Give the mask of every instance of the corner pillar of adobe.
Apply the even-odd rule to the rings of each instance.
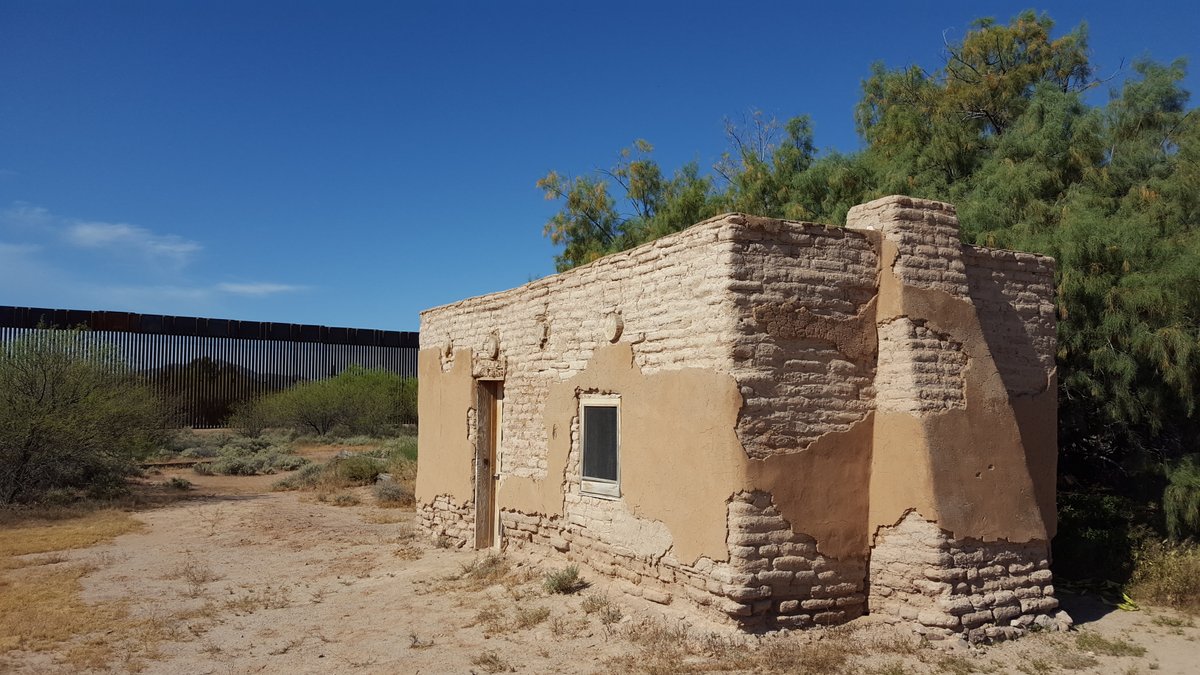
[[[1032,625],[1055,629],[1070,625],[1068,616],[1050,616],[1057,608],[1049,569],[1048,530],[1038,510],[1016,416],[984,336],[971,294],[957,216],[953,205],[893,195],[852,208],[847,217],[847,229],[872,232],[879,242],[880,263],[877,306],[878,353],[868,519],[871,548],[868,569],[868,611],[910,622],[918,632],[934,637],[961,634],[974,641],[1013,638]]]

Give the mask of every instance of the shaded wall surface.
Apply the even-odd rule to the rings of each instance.
[[[963,246],[951,205],[892,196],[854,209],[846,229],[733,214],[722,215],[666,238],[515,289],[429,310],[422,314],[420,370],[421,462],[416,491],[423,523],[435,534],[463,544],[474,541],[475,509],[475,390],[480,379],[504,382],[495,504],[504,544],[554,550],[628,582],[628,591],[665,603],[680,597],[735,618],[745,626],[840,623],[867,611],[885,612],[928,629],[996,639],[1023,630],[1012,621],[1052,611],[1043,578],[1054,528],[1055,443],[1053,261],[1045,257]],[[584,493],[580,485],[579,398],[596,393],[620,398],[620,498],[608,499]],[[974,560],[1014,593],[997,606],[991,582],[980,584]],[[923,546],[906,546],[916,522],[937,534]],[[948,598],[978,601],[966,621]],[[972,541],[991,547],[987,566]],[[973,552],[959,560],[945,550]]]

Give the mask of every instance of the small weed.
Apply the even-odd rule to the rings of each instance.
[[[550,629],[552,634],[556,637],[571,639],[577,637],[580,633],[587,625],[586,619],[573,618],[562,616],[554,616],[550,622]]]
[[[514,627],[519,630],[526,629],[541,623],[549,617],[550,613],[550,609],[545,607],[525,608],[518,608],[514,622]]]
[[[167,578],[184,580],[188,583],[189,588],[187,593],[188,597],[195,598],[203,594],[205,584],[222,578],[209,567],[188,554],[184,562],[179,565],[168,573]]]
[[[1017,664],[1017,670],[1026,675],[1047,675],[1055,671],[1055,666],[1044,660],[1034,658]]]
[[[515,672],[515,668],[500,656],[496,651],[485,651],[472,659],[472,664],[481,668],[489,673]]]
[[[410,642],[409,649],[425,649],[434,646],[435,643],[433,639],[423,640],[415,633],[410,633]]]
[[[321,495],[317,498],[321,501],[326,501],[335,506],[341,507],[354,506],[360,504],[360,498],[353,493],[345,492],[340,492],[328,497]]]
[[[475,558],[469,563],[460,565],[460,572],[458,579],[471,582],[471,586],[478,590],[499,582],[510,573],[510,562],[502,556],[497,554],[489,554],[482,558]]]
[[[164,488],[180,491],[186,491],[193,488],[193,483],[179,476],[174,476],[163,483]]]
[[[470,626],[482,626],[486,637],[490,637],[503,632],[508,628],[508,618],[503,609],[498,603],[489,603],[481,608],[475,616]]]
[[[394,481],[384,481],[376,484],[373,490],[376,501],[381,506],[394,507],[411,506],[414,502],[414,495],[412,491],[409,487]]]
[[[586,586],[579,577],[579,568],[575,565],[571,565],[565,568],[548,572],[545,576],[543,583],[543,589],[552,594],[571,594]]]
[[[603,625],[610,625],[615,623],[623,617],[621,610],[613,605],[607,595],[594,593],[587,596],[582,603],[582,608],[586,614],[596,614]]]
[[[1091,632],[1081,632],[1076,639],[1076,645],[1080,650],[1108,656],[1130,656],[1137,657],[1144,656],[1146,652],[1145,648],[1119,638],[1110,640]]]

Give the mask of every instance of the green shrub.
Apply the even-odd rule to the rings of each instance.
[[[392,372],[352,366],[335,377],[297,384],[292,388],[265,396],[240,406],[231,419],[231,424],[251,436],[257,436],[270,427],[290,428],[299,433],[310,433],[322,436],[341,434],[351,436],[351,440],[371,440],[356,438],[365,435],[375,436],[394,434],[402,425],[416,422],[416,379],[402,377]]]
[[[330,464],[337,477],[352,485],[366,485],[374,482],[380,473],[384,472],[386,465],[382,460],[364,455],[355,455],[335,460]]]
[[[272,485],[272,490],[281,491],[297,490],[314,487],[320,483],[326,472],[326,464],[308,463],[300,468],[295,474],[279,480]]]
[[[200,459],[217,457],[220,453],[219,448],[205,447],[193,447],[187,448],[178,453],[178,456],[182,458],[195,458]]]
[[[565,568],[547,573],[544,578],[543,587],[547,592],[554,594],[569,594],[581,589],[584,585],[579,578],[579,571],[577,565],[571,565]]]
[[[45,330],[0,345],[0,504],[34,500],[54,489],[79,489],[100,497],[124,490],[124,478],[136,472],[136,460],[152,455],[163,443],[166,409],[143,380],[89,339],[86,331]]]

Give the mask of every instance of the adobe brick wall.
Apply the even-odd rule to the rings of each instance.
[[[1054,612],[1047,543],[1053,531],[1054,262],[1046,257],[962,246],[952,205],[889,197],[855,209],[845,229],[728,213],[652,243],[520,287],[428,310],[421,316],[421,348],[435,378],[492,377],[505,381],[498,506],[503,544],[550,553],[624,580],[628,591],[662,603],[682,600],[750,626],[838,624],[872,610],[910,623],[931,636],[957,631],[978,640],[1007,638]],[[660,469],[672,478],[655,484],[655,492],[611,501],[580,493],[578,416],[550,424],[551,393],[587,374],[602,349],[613,349],[604,335],[617,316],[636,374],[668,393],[695,384],[683,375],[702,370],[710,383],[731,382],[739,401],[712,409],[678,411],[697,429],[728,419],[728,452],[719,441],[699,466],[677,461]],[[475,511],[470,493],[424,477],[428,471],[471,475],[471,456],[430,451],[463,439],[473,445],[473,409],[436,411],[450,423],[428,426],[423,412],[417,513],[428,532],[463,547],[473,542]],[[962,435],[985,404],[991,409],[1006,402],[1013,414],[995,430],[1007,458],[989,472]],[[723,506],[723,522],[697,524],[695,533],[677,511],[712,504]],[[861,484],[829,485],[837,468],[862,464],[858,477]],[[565,436],[570,446],[557,464],[548,448]],[[811,495],[829,495],[832,521]],[[899,476],[893,467],[908,462],[918,470]],[[1007,459],[1040,452],[1027,466]],[[984,500],[998,509],[995,517],[980,514]],[[830,538],[833,527],[852,530],[847,537]]]

